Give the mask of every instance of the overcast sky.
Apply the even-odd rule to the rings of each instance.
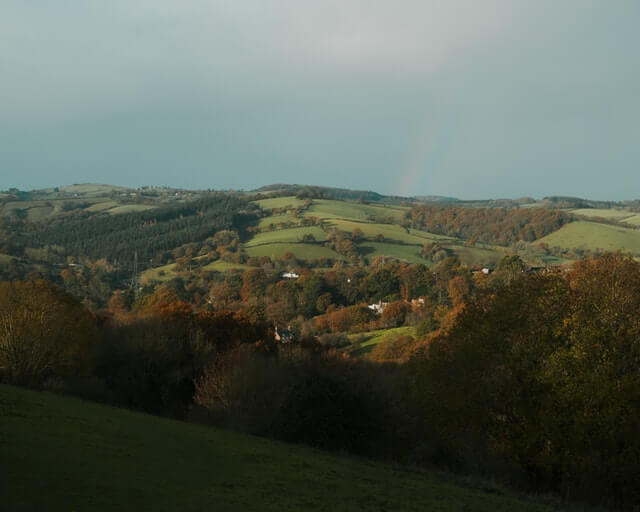
[[[192,188],[254,188],[271,183],[302,183],[365,189],[404,195],[436,194],[470,198],[569,195],[608,199],[640,198],[640,0],[585,0],[322,0],[0,0],[0,190],[14,186],[25,189],[81,182],[99,182],[131,186],[164,185]]]

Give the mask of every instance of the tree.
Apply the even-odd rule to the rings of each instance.
[[[45,281],[25,282],[0,283],[0,377],[7,382],[34,387],[41,387],[50,379],[87,374],[91,369],[93,362],[94,346],[97,335],[95,323],[92,316],[77,300]]]

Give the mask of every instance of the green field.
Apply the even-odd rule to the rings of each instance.
[[[112,208],[108,210],[108,214],[120,214],[136,212],[145,211],[155,208],[156,207],[151,205],[135,204],[128,205],[123,205]]]
[[[285,223],[292,222],[296,224],[300,224],[300,219],[293,217],[288,214],[282,214],[280,215],[275,215],[262,218],[258,221],[258,226],[263,229],[268,227],[271,223],[276,226],[280,223]]]
[[[640,226],[640,214],[635,214],[631,217],[629,217],[625,218],[623,222],[636,226]]]
[[[367,215],[386,217],[392,217],[395,221],[399,221],[403,219],[406,208],[392,206],[386,207],[387,206],[368,205],[342,201],[319,199],[314,199],[312,205],[307,211],[307,215],[315,216],[324,219],[333,219],[358,220],[363,221],[367,220]]]
[[[246,251],[249,256],[254,256],[258,257],[265,256],[274,256],[277,258],[281,257],[284,253],[289,252],[293,253],[298,259],[315,259],[324,257],[336,260],[345,260],[344,256],[324,246],[315,244],[299,243],[274,243],[270,244],[256,246],[247,247]]]
[[[304,200],[298,199],[294,196],[285,196],[259,200],[254,202],[260,206],[260,208],[268,210],[270,209],[277,208],[297,207],[304,204]]]
[[[607,219],[615,219],[620,220],[626,217],[629,217],[634,214],[628,210],[622,209],[609,209],[583,208],[581,209],[571,210],[571,213],[579,215],[586,217],[597,217]]]
[[[175,263],[165,265],[145,270],[141,275],[141,279],[142,283],[151,282],[162,282],[167,281],[176,277],[175,268]]]
[[[225,272],[232,269],[245,270],[252,267],[243,264],[227,262],[222,260],[217,260],[202,267],[201,268],[202,270],[209,271]]]
[[[114,201],[108,200],[96,203],[86,209],[87,211],[94,212],[98,212],[108,210],[117,207],[118,203]]]
[[[487,265],[496,264],[506,255],[513,252],[508,248],[497,246],[476,246],[470,247],[459,244],[443,244],[443,246],[453,250],[462,263],[470,265]]]
[[[34,206],[26,210],[28,220],[33,222],[37,222],[44,219],[49,216],[54,212],[54,206]]]
[[[370,242],[368,241],[361,244],[360,248],[365,257],[371,261],[377,257],[384,256],[406,261],[412,263],[428,263],[428,261],[422,258],[419,254],[422,245],[407,245],[378,242]]]
[[[313,235],[317,241],[326,241],[326,233],[318,226],[309,226],[307,227],[301,227],[264,232],[256,234],[250,241],[245,244],[247,248],[261,245],[279,243],[288,243],[290,244],[300,242],[303,236],[309,234]]]
[[[627,252],[640,253],[640,230],[636,230],[617,226],[585,221],[578,221],[567,224],[557,231],[539,240],[538,243],[545,243],[552,247],[570,248],[581,248],[593,250],[600,249],[611,251],[621,250]]]
[[[86,184],[77,184],[59,187],[60,192],[84,195],[90,195],[109,194],[115,191],[126,190],[122,187],[102,184],[93,184],[90,183]]]
[[[356,229],[360,229],[368,239],[372,239],[377,235],[382,234],[386,240],[395,241],[410,244],[421,245],[426,242],[439,240],[448,238],[437,235],[421,231],[411,229],[407,229],[397,224],[384,224],[361,222],[338,219],[333,219],[329,222],[329,226],[351,233]]]
[[[0,386],[0,492],[3,510],[14,512],[31,511],[89,511],[134,510],[172,511],[284,511],[313,510],[352,511],[446,511],[457,510],[490,511],[544,511],[558,508],[495,491],[463,486],[441,475],[411,471],[354,458],[335,456],[316,450],[112,408],[70,398]]]
[[[388,329],[384,329],[362,333],[352,334],[348,336],[350,340],[354,343],[345,349],[359,355],[368,353],[377,345],[385,341],[387,341],[397,337],[407,335],[415,337],[415,327],[409,326],[400,327]]]

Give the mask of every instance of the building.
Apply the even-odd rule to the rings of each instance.
[[[283,278],[291,279],[295,279],[299,278],[299,274],[298,274],[294,272],[284,272],[282,275]]]
[[[274,339],[278,342],[285,344],[290,343],[294,341],[294,335],[292,331],[288,329],[280,329],[276,326],[274,330]]]
[[[382,314],[384,310],[388,304],[388,302],[384,302],[380,301],[378,303],[370,304],[367,307],[373,311],[377,314]]]

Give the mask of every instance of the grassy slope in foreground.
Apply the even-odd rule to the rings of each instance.
[[[374,510],[433,511],[466,510],[482,511],[511,510],[541,511],[552,509],[546,505],[456,485],[427,473],[410,472],[358,459],[335,456],[311,449],[107,407],[70,398],[0,386],[0,497],[3,509],[12,511],[101,510],[262,510]]]

